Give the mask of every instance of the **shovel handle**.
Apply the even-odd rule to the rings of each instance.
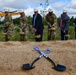
[[[35,45],[33,49],[37,51],[41,54],[41,50],[36,46]]]
[[[43,52],[36,46],[35,45],[33,49],[37,51],[41,54],[44,54],[42,53],[49,54],[47,53],[52,52],[52,50],[48,49],[44,52]]]
[[[39,60],[40,58],[39,57],[35,59],[31,64],[31,66],[33,66],[35,62]]]
[[[52,64],[54,65],[54,68],[56,66],[53,60],[48,57],[44,57],[49,61],[53,63]]]

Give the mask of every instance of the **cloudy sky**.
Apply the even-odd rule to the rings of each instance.
[[[32,16],[34,8],[36,8],[40,11],[44,9],[45,7],[48,11],[49,8],[51,8],[57,16],[58,18],[64,9],[65,10],[66,10],[69,16],[76,16],[76,0],[48,0],[49,4],[46,8],[45,4],[46,0],[0,0],[0,11],[4,11],[4,9],[9,9],[11,11],[23,9],[28,17],[30,14]]]

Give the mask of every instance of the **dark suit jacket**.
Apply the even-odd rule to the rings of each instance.
[[[76,17],[74,20],[75,26],[76,24]]]
[[[65,26],[61,29],[64,30],[68,31],[69,30],[69,26],[70,18],[68,15],[63,16],[65,15],[61,14],[60,20],[61,22],[61,19],[64,19],[64,23],[63,26]]]
[[[35,21],[35,26],[33,26],[36,30],[37,28],[37,32],[39,32],[39,33],[43,31],[44,26],[42,20],[42,18],[40,14],[37,14]],[[34,19],[35,15],[34,13],[32,21],[32,26],[34,23]]]

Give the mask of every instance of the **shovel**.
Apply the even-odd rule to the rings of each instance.
[[[56,65],[52,59],[51,59],[47,56],[36,46],[35,45],[34,50],[35,50],[39,52],[41,54],[48,60],[51,62],[52,62],[52,63],[54,67],[52,68],[58,71],[65,71],[66,69],[67,68],[63,65],[58,64]]]
[[[36,67],[34,66],[33,66],[35,62],[39,60],[39,59],[43,57],[43,54],[46,55],[47,54],[51,52],[51,50],[45,50],[47,51],[43,52],[44,53],[42,54],[34,60],[31,64],[27,63],[29,64],[23,64],[22,67],[23,70],[30,70]]]

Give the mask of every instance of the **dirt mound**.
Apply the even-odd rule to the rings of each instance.
[[[0,75],[76,75],[76,40],[71,40],[69,41],[51,41],[47,42],[49,41],[43,42],[28,42],[30,41],[25,42],[21,42],[15,41],[17,42],[12,41],[6,42],[0,42]],[[52,52],[47,55],[57,64],[61,64],[66,66],[67,68],[67,70],[63,72],[59,72],[54,70],[53,68],[52,70],[53,65],[43,57],[33,65],[35,65],[35,68],[31,70],[26,71],[22,70],[22,64],[29,63],[31,64],[33,60],[37,58],[40,54],[37,52],[33,50],[34,45],[35,46],[37,46],[43,51],[44,51],[48,48],[52,50]]]

